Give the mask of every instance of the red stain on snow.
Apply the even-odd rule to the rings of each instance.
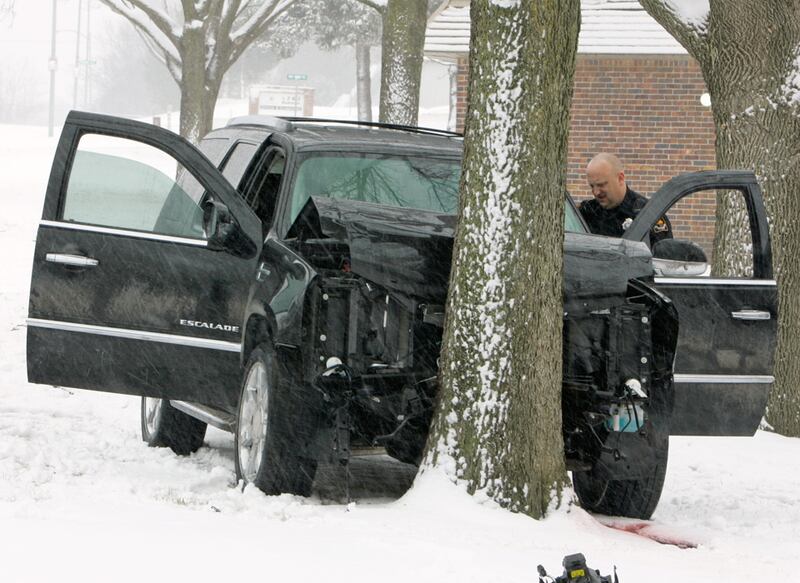
[[[698,544],[689,540],[673,534],[661,528],[657,524],[646,522],[624,522],[616,520],[602,519],[597,520],[605,526],[647,538],[661,544],[671,545],[683,549],[697,548]]]

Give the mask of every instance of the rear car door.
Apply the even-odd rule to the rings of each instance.
[[[74,112],[68,116],[55,155],[34,254],[29,306],[27,349],[28,378],[30,382],[198,402],[228,408],[235,408],[240,364],[241,329],[248,289],[262,243],[262,224],[213,164],[189,143],[169,131],[131,120]],[[230,236],[225,243],[208,230],[222,216]]]
[[[678,435],[753,435],[763,415],[769,391],[773,383],[773,367],[777,327],[777,287],[774,279],[768,225],[760,188],[752,172],[716,171],[683,175],[669,181],[655,194],[626,232],[624,238],[648,242],[652,234],[672,230],[672,243],[660,241],[653,245],[656,287],[673,301],[679,314],[679,340],[674,369],[675,404],[670,433]],[[714,264],[712,255],[715,231],[723,227],[714,221],[719,200],[738,216],[738,226],[723,236],[737,250],[725,267]],[[669,222],[660,220],[665,213]]]

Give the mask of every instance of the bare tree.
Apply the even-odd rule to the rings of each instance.
[[[453,481],[463,481],[470,493],[482,492],[504,507],[539,518],[560,499],[567,481],[561,426],[563,213],[570,109],[580,15],[580,0],[552,0],[509,2],[472,0],[471,9],[470,81],[460,211],[456,234],[440,369],[440,399],[421,472],[442,468]]]
[[[157,2],[146,0],[100,0],[107,6],[124,17],[131,23],[153,52],[166,66],[181,91],[180,134],[195,142],[211,129],[214,109],[222,79],[229,68],[255,40],[265,33],[296,0],[208,0],[200,2],[193,0],[173,0],[162,6]]]
[[[800,214],[800,47],[800,1],[764,0],[760,2],[739,2],[735,0],[711,0],[706,12],[664,0],[640,0],[643,7],[673,35],[699,63],[710,94],[716,130],[716,162],[719,169],[749,168],[754,170],[764,191],[770,221],[779,294],[779,328],[775,369],[776,383],[769,400],[768,420],[780,433],[800,437],[800,277],[800,234],[794,222]],[[718,197],[717,228],[714,249],[715,270],[731,275],[739,274],[743,268],[740,261],[745,211],[724,194]]]
[[[425,31],[428,8],[428,0],[357,0],[379,12],[382,22],[382,53],[380,103],[380,122],[417,126]]]
[[[371,64],[370,50],[381,43],[381,7],[370,6],[355,0],[316,0],[314,10],[315,41],[320,47],[330,50],[346,45],[354,47],[356,55],[356,87],[358,119],[362,121],[372,121]]]

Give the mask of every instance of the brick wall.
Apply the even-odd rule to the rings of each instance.
[[[666,180],[680,173],[715,168],[714,141],[715,133],[710,109],[701,105],[699,98],[706,90],[699,67],[691,57],[684,55],[639,56],[621,55],[578,55],[577,59],[569,146],[568,189],[577,200],[589,196],[584,174],[586,164],[598,152],[605,151],[618,155],[624,163],[629,186],[649,197]],[[676,230],[676,236],[687,236],[710,251],[713,234],[713,193],[705,193],[691,201],[687,200],[669,215]],[[466,111],[466,94],[469,72],[467,58],[458,61],[459,90],[457,112],[458,128],[463,129]]]

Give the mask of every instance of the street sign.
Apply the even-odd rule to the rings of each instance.
[[[308,78],[307,74],[287,74],[287,79],[293,81],[304,81],[308,79]]]

